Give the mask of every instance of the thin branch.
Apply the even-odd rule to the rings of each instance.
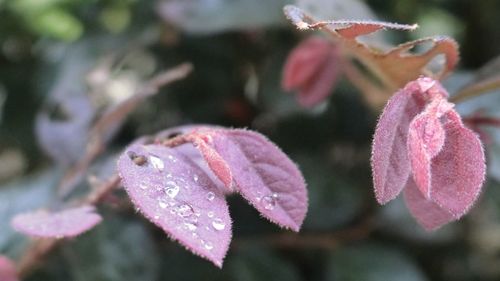
[[[282,233],[269,235],[235,239],[233,247],[237,248],[257,244],[263,244],[267,246],[278,248],[293,249],[323,249],[332,250],[347,242],[362,240],[370,235],[374,227],[371,218],[367,218],[360,223],[350,228],[340,230],[335,232],[323,233],[309,233],[303,234],[286,232]]]
[[[110,131],[116,131],[126,118],[142,101],[148,97],[156,94],[162,87],[186,77],[193,69],[192,65],[188,63],[184,63],[155,76],[142,85],[133,96],[110,109],[101,116],[95,123],[91,129],[89,135],[89,139],[86,151],[84,157],[65,173],[61,181],[58,189],[60,198],[63,198],[70,194],[86,172],[93,161],[105,150],[107,141],[110,137]]]

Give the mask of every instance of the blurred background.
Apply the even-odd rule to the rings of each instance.
[[[180,280],[331,280],[348,281],[500,280],[500,167],[495,166],[500,157],[500,135],[493,130],[486,146],[491,163],[489,176],[480,200],[466,218],[430,233],[426,232],[411,218],[400,198],[383,207],[376,204],[373,191],[369,163],[371,139],[379,111],[367,105],[358,91],[346,79],[341,79],[332,96],[324,103],[312,109],[301,109],[292,95],[281,90],[280,84],[283,65],[288,53],[311,32],[298,32],[284,17],[282,7],[286,4],[308,4],[324,19],[375,19],[403,23],[418,23],[421,27],[415,32],[384,32],[381,36],[394,43],[440,34],[454,37],[460,45],[461,58],[458,70],[444,82],[451,92],[469,81],[480,67],[493,60],[500,52],[500,0],[308,0],[141,0],[0,0],[0,253],[15,260],[20,258],[28,243],[26,238],[13,232],[9,225],[10,218],[18,212],[57,204],[57,188],[68,167],[78,162],[87,147],[89,129],[96,116],[133,95],[138,88],[156,74],[184,62],[191,62],[194,70],[184,79],[162,88],[159,93],[138,103],[125,121],[112,130],[115,138],[107,137],[106,149],[89,168],[91,178],[105,178],[113,173],[117,154],[135,138],[178,125],[193,123],[206,123],[254,129],[266,135],[299,164],[308,185],[310,207],[300,234],[284,231],[261,218],[257,212],[238,197],[229,198],[233,227],[233,240],[222,270],[195,256],[170,239],[160,230],[137,214],[121,194],[99,207],[105,221],[93,230],[72,241],[63,244],[43,259],[44,264],[25,280],[129,281]],[[500,95],[491,94],[457,106],[464,115],[483,110],[494,113],[500,108]],[[88,192],[89,184],[86,179],[77,184],[73,196]]]

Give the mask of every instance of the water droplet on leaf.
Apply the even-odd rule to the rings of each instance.
[[[214,229],[219,230],[219,231],[224,229],[225,227],[225,223],[219,218],[217,218],[213,220],[212,225]]]
[[[193,214],[193,210],[191,206],[187,204],[183,204],[177,207],[177,212],[179,216],[184,217],[188,217],[192,215]]]
[[[154,168],[159,171],[163,171],[164,169],[164,163],[159,157],[151,155],[149,158],[149,160],[151,164],[153,167]]]
[[[265,209],[268,210],[272,210],[275,208],[277,199],[278,199],[278,194],[274,193],[272,195],[268,195],[263,197],[262,199],[262,203]]]
[[[213,192],[208,192],[207,195],[206,199],[210,201],[214,200],[215,196],[215,193]]]

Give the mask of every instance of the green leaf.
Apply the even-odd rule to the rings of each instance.
[[[221,0],[217,1],[199,0],[166,0],[159,3],[159,12],[165,20],[177,26],[187,32],[201,34],[206,34],[234,30],[257,28],[281,24],[285,22],[282,13],[282,7],[291,1],[287,0]]]
[[[402,252],[391,248],[374,245],[365,244],[343,248],[333,253],[329,262],[325,280],[352,281],[423,281],[427,280],[423,274],[410,258]]]
[[[159,255],[151,237],[145,228],[143,224],[128,218],[113,215],[113,217],[106,217],[102,224],[93,230],[81,236],[73,243],[65,244],[62,253],[70,269],[69,271],[72,276],[69,280],[82,281],[119,281],[126,280],[131,281],[158,280],[159,266]]]
[[[349,222],[361,211],[364,195],[361,189],[351,183],[346,181],[338,175],[332,171],[333,167],[326,165],[319,165],[316,163],[324,163],[329,160],[318,156],[308,158],[302,157],[297,159],[308,184],[309,198],[309,207],[308,214],[304,223],[304,228],[311,230],[330,230],[336,228]]]
[[[62,40],[67,41],[73,41],[79,38],[83,32],[83,25],[79,20],[70,13],[63,9],[54,7],[54,8],[47,9],[27,18],[27,22],[31,29],[40,34]]]
[[[233,256],[228,259],[227,267],[232,276],[231,280],[248,281],[270,280],[277,281],[297,281],[302,280],[299,273],[292,263],[284,259],[280,256],[266,248],[252,246],[239,249]]]

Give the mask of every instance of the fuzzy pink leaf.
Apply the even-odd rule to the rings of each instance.
[[[293,50],[288,57],[284,67],[282,83],[282,88],[288,91],[295,90],[299,92],[297,97],[298,103],[304,107],[312,107],[325,100],[331,93],[333,88],[336,83],[340,70],[339,48],[323,37],[312,37],[304,41]]]
[[[122,183],[137,209],[147,218],[162,229],[173,239],[178,241],[188,249],[194,253],[209,260],[220,267],[228,249],[231,238],[231,221],[226,201],[222,192],[206,173],[198,165],[183,154],[179,148],[188,145],[183,145],[177,148],[169,148],[158,144],[144,145],[136,143],[127,148],[118,161],[118,170]]]
[[[410,174],[410,164],[407,151],[407,142],[408,128],[412,120],[419,112],[423,107],[423,103],[412,97],[412,93],[417,89],[414,84],[409,85],[395,94],[388,102],[378,122],[373,141],[371,162],[375,193],[377,201],[382,205],[393,199],[400,193]]]
[[[91,206],[84,206],[51,213],[45,210],[39,210],[34,212],[21,214],[16,215],[11,222],[14,229],[24,234],[35,237],[54,238],[75,237],[91,229],[103,220],[99,214],[95,213],[95,207]]]
[[[412,215],[422,227],[429,231],[434,230],[445,224],[450,222],[456,219],[452,214],[447,211],[442,209],[441,207],[431,200],[425,198],[422,193],[418,188],[415,183],[412,177],[409,177],[408,181],[404,190],[404,198],[407,206],[409,210]]]
[[[448,211],[457,219],[464,215],[470,208],[476,200],[480,193],[481,187],[484,181],[486,168],[484,152],[480,141],[476,134],[464,126],[458,114],[454,111],[451,111],[446,114],[447,122],[443,125],[446,132],[446,137],[444,145],[440,153],[433,159],[431,168],[432,172],[432,180],[431,199],[444,209]]]
[[[0,255],[0,280],[3,281],[16,281],[20,280],[18,279],[16,269],[14,263],[8,258],[4,256]]]
[[[431,159],[440,152],[444,144],[445,138],[445,132],[440,119],[447,111],[452,110],[453,105],[449,103],[443,98],[438,98],[429,104],[424,111],[414,118],[409,127],[408,138],[408,150],[413,176],[417,186],[425,197],[429,200],[431,191]]]
[[[212,142],[215,149],[228,164],[231,169],[236,190],[256,208],[262,215],[278,225],[298,231],[305,217],[307,210],[307,192],[303,177],[295,164],[275,145],[262,135],[253,131],[235,129],[231,130],[222,129],[212,136]]]

